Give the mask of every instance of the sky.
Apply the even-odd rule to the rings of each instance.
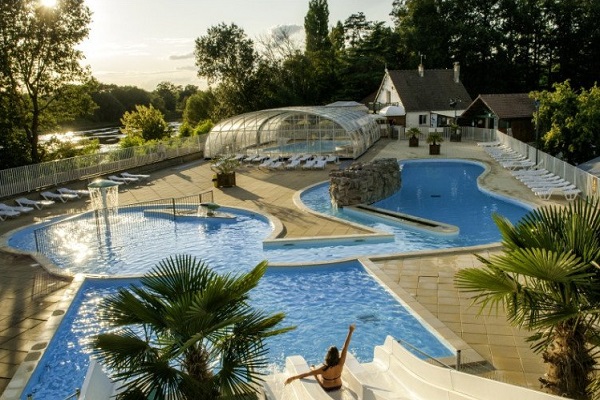
[[[308,10],[309,0],[84,0],[93,13],[89,37],[80,46],[86,57],[83,63],[90,66],[93,74],[100,82],[121,85],[132,85],[151,91],[161,82],[166,81],[179,85],[193,84],[203,89],[207,87],[205,82],[198,77],[193,54],[195,38],[206,35],[208,28],[223,22],[227,24],[234,23],[243,29],[252,40],[268,37],[278,27],[288,27],[302,35],[304,18]],[[383,21],[391,25],[390,13],[392,8],[392,0],[328,0],[330,14],[329,23],[331,27],[339,20],[343,21],[353,13],[363,12],[369,21]]]

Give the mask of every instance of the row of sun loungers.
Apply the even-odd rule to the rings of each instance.
[[[286,160],[280,157],[268,157],[250,158],[250,160],[260,159],[261,161],[257,168],[270,170],[275,169],[324,169],[328,162],[329,163],[338,162],[338,158],[334,155],[320,156],[315,156],[308,154],[297,154]],[[244,162],[248,160],[248,158],[243,158]]]
[[[10,217],[17,217],[22,214],[30,212],[34,210],[40,210],[45,207],[51,206],[57,202],[65,203],[69,201],[75,200],[90,196],[90,191],[83,189],[73,189],[65,187],[55,189],[57,191],[44,191],[39,194],[43,198],[39,200],[30,199],[26,197],[22,197],[15,199],[16,205],[9,205],[4,203],[0,203],[0,221],[3,221]],[[132,174],[125,172],[120,175],[110,175],[108,179],[115,181],[121,185],[136,182],[150,178],[150,175],[140,174]]]
[[[490,142],[482,146],[489,155],[501,164],[505,168],[511,171],[513,175],[534,192],[534,194],[544,200],[549,200],[553,194],[562,194],[566,200],[574,200],[581,192],[577,187],[570,182],[542,168],[542,163],[537,164],[515,151],[499,143]]]
[[[513,175],[534,192],[539,197],[547,201],[554,194],[562,194],[566,200],[573,200],[582,192],[577,187],[570,182],[542,168],[538,169],[529,169],[518,171],[514,171]]]

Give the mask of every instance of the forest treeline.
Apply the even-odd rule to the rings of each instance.
[[[319,105],[338,100],[360,101],[378,89],[385,69],[416,69],[421,61],[427,69],[451,68],[454,61],[461,64],[461,80],[473,98],[482,93],[516,93],[553,90],[553,85],[567,81],[575,91],[594,87],[600,70],[600,2],[589,0],[494,0],[483,2],[476,0],[396,0],[390,3],[391,22],[369,21],[362,12],[352,14],[342,21],[330,21],[327,0],[308,0],[308,11],[304,18],[304,40],[298,40],[291,29],[281,28],[272,35],[252,39],[235,23],[221,23],[214,25],[196,39],[195,54],[199,76],[208,80],[211,88],[202,90],[192,85],[182,87],[163,81],[151,92],[132,86],[107,85],[93,80],[81,65],[82,58],[74,46],[88,34],[89,11],[82,0],[70,0],[61,12],[74,17],[47,23],[47,11],[34,10],[34,14],[18,7],[33,7],[34,0],[20,2],[3,2],[0,8],[3,23],[0,27],[1,51],[0,90],[4,95],[0,101],[0,167],[37,162],[49,156],[49,152],[39,148],[38,135],[69,123],[94,126],[119,124],[125,112],[134,112],[140,104],[159,110],[167,120],[183,120],[182,131],[184,135],[205,132],[212,124],[232,115],[273,107],[303,105]],[[33,81],[18,59],[37,57],[52,73]],[[53,48],[45,54],[31,53],[42,29],[54,33]],[[29,47],[16,42],[16,31],[29,40]],[[39,89],[33,95],[28,88]],[[22,149],[16,153],[7,149]]]

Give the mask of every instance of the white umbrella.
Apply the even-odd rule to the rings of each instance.
[[[406,112],[403,106],[387,106],[382,108],[379,112],[379,114],[388,117],[402,116],[406,115]]]

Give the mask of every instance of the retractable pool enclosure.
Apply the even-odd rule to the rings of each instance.
[[[377,121],[378,116],[370,114],[361,107],[313,106],[309,107],[291,107],[263,110],[239,115],[222,121],[213,127],[207,138],[205,146],[205,158],[213,158],[219,156],[246,154],[260,154],[285,157],[300,153],[317,155],[332,154],[342,158],[356,158],[362,154],[380,138],[380,127]]]

